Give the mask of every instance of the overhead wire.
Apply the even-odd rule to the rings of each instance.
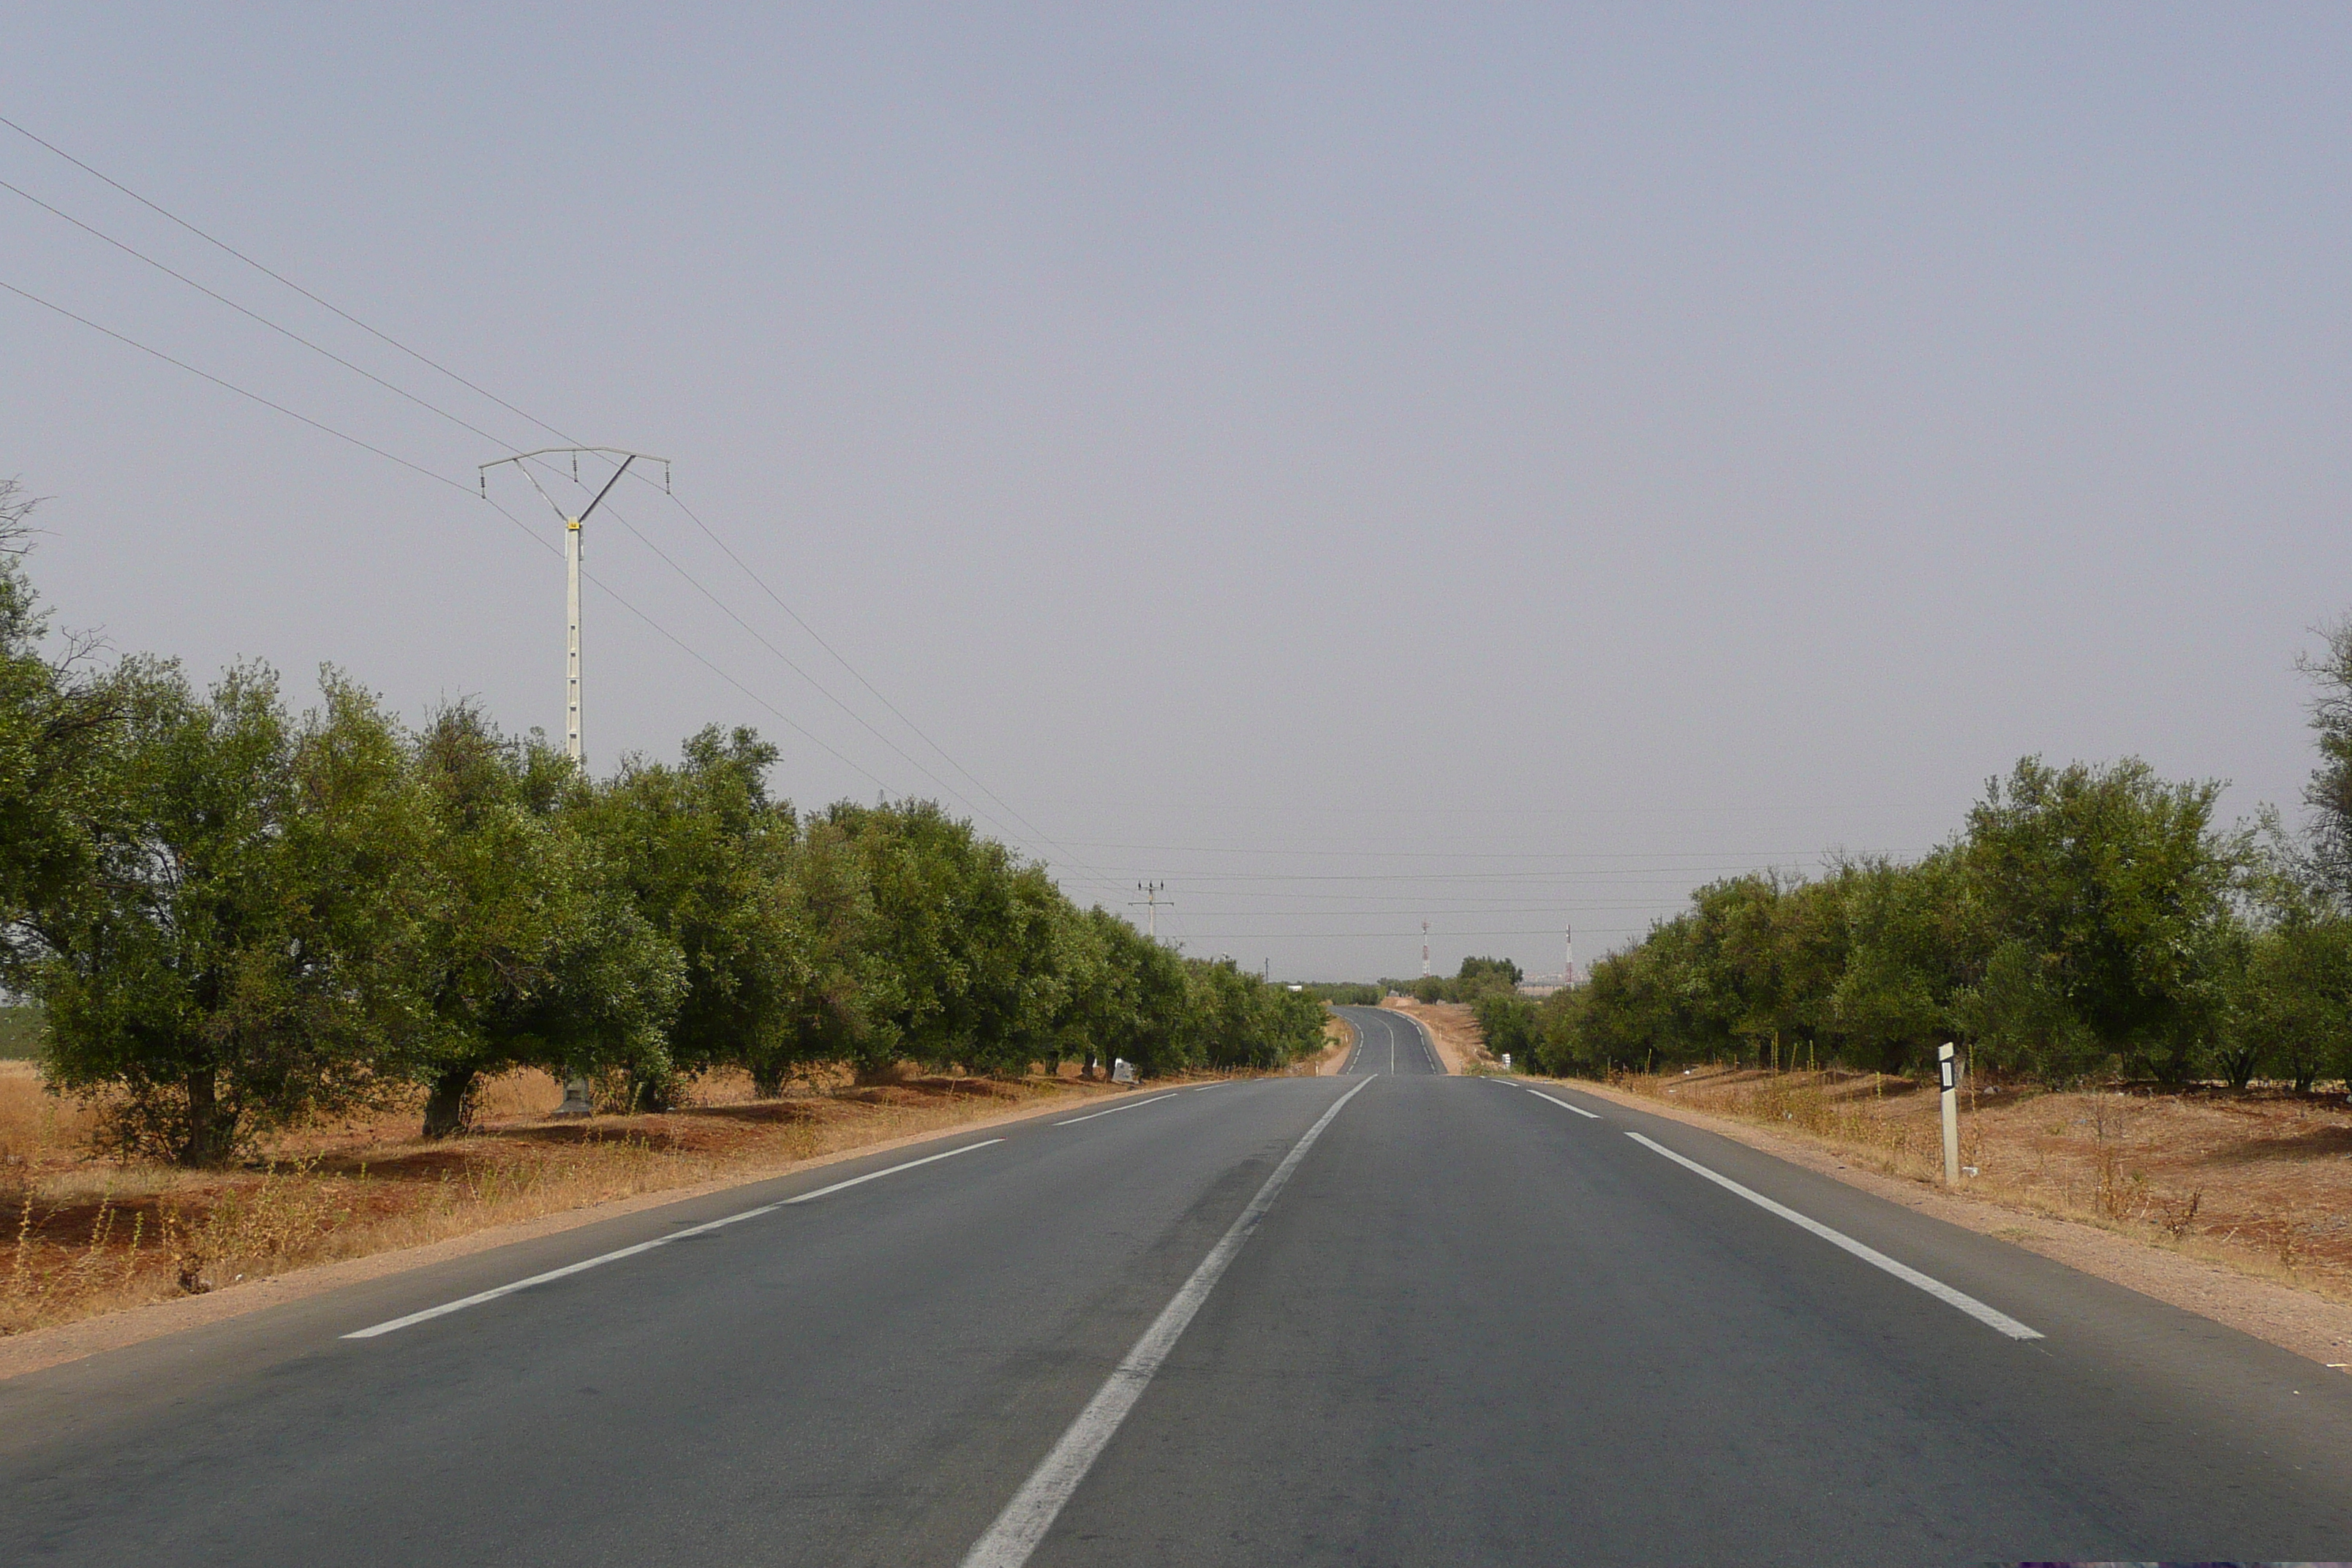
[[[1060,850],[1075,864],[1085,865],[1068,853],[1069,841],[1055,841],[978,777],[911,720],[773,589],[758,573],[682,499],[665,489],[664,493],[757,587],[905,727],[989,799],[1028,829],[1033,836]]]
[[[769,599],[908,731],[986,798],[1090,881],[1114,888],[1119,879],[1073,854],[1071,845],[1169,852],[1346,856],[1358,852],[1329,850],[1248,850],[1234,847],[1146,846],[1054,840],[931,737],[798,612],[689,504],[665,489],[677,508]],[[575,437],[343,309],[3,115],[0,122],[100,182],[395,350],[541,429],[567,441]],[[338,365],[494,445],[505,444],[499,436],[326,348],[14,184],[0,180],[1,187]],[[463,483],[197,367],[13,284],[0,281],[0,288],[215,385],[414,472],[463,491]],[[616,510],[607,509],[623,528],[774,657],[902,760],[952,797],[962,793],[894,742],[761,633]],[[583,571],[583,576],[633,616],[791,729],[869,781],[887,788],[877,775],[821,739],[600,579]],[[544,549],[554,549],[507,509],[492,501],[494,510]],[[1376,851],[1381,858],[1447,858],[1445,852]],[[1011,838],[1021,836],[969,800],[976,813]],[[1443,880],[1442,877],[1388,878],[1360,874],[1349,880]],[[1531,857],[1466,852],[1454,858],[1513,858],[1523,864]],[[1248,879],[1308,879],[1257,873]],[[1231,873],[1187,879],[1242,879]],[[1553,858],[1602,858],[1567,853]]]
[[[431,369],[560,438],[570,442],[577,438],[533,415],[361,319],[99,170],[13,121],[0,115],[0,123],[27,138],[80,170],[251,268]],[[1090,879],[1109,887],[1114,881],[1055,842],[1018,812],[918,726],[787,603],[691,508],[672,495],[679,508],[755,584],[906,727],[1000,808],[1027,828],[1027,836],[1059,852],[1062,858],[1075,868],[1090,873]],[[376,384],[495,445],[505,445],[501,438],[477,425],[374,374],[175,269],[123,241],[9,183],[0,180],[0,188],[5,188],[34,205],[227,307]],[[706,585],[614,510],[614,515],[629,532],[797,675],[950,797],[961,798],[961,794],[926,765],[916,760],[754,628]],[[1022,836],[968,800],[962,802],[1008,837],[1017,839]],[[686,644],[630,606],[642,618],[684,649]],[[406,462],[353,437],[343,437],[393,460]],[[763,699],[756,699],[763,708],[782,719],[782,712]],[[880,780],[869,771],[858,766],[856,771],[878,784]],[[273,403],[269,405],[299,419],[305,417]],[[718,668],[697,653],[694,657],[716,672]],[[828,744],[824,748],[838,758],[844,755]],[[794,722],[792,728],[805,736],[810,733]],[[177,361],[172,361],[194,374],[205,374]],[[723,677],[750,695],[732,677]],[[73,318],[89,325],[96,326],[80,317]],[[50,306],[69,316],[61,307]],[[253,394],[256,401],[268,402]]]
[[[426,478],[473,495],[471,487],[299,412],[261,395],[244,388],[14,284],[0,279],[0,289],[222,388]]]
[[[387,334],[86,163],[11,119],[0,115],[0,125],[10,129],[163,217],[403,353],[543,430],[567,441],[575,439],[436,361]]]
[[[440,406],[369,371],[363,367],[249,308],[173,268],[165,263],[142,252],[136,247],[73,216],[12,184],[0,179],[0,187],[18,195],[33,205],[166,275],[278,334],[345,369],[427,411],[494,445],[505,445],[502,437]],[[108,333],[121,341],[166,360],[177,366],[247,396],[252,397],[255,401],[263,403],[276,410],[310,424],[316,427],[363,447],[374,454],[405,465],[455,486],[462,490],[467,489],[463,485],[400,458],[341,432],[335,431],[315,420],[311,420],[280,405],[221,380],[162,353],[93,322],[47,300],[42,300],[11,285],[0,285],[9,288],[24,297],[44,305],[85,325]],[[853,762],[836,749],[816,739],[814,734],[785,716],[782,711],[751,691],[730,675],[692,648],[646,614],[593,574],[583,571],[583,574],[616,603],[659,634],[676,644],[730,684],[743,691],[782,721],[791,726],[794,731],[820,746],[870,781],[878,784],[883,784],[878,776]],[[668,557],[634,528],[622,520],[625,528],[675,570],[697,586],[701,587],[689,574],[685,573]],[[493,501],[492,506],[511,522],[527,530],[529,526]],[[712,596],[713,600],[724,611],[728,607]],[[763,646],[768,646],[772,653],[777,651],[762,638]],[[740,616],[733,616],[730,609],[730,616],[742,625]],[[478,499],[488,500],[487,495],[478,494]],[[534,532],[533,539],[539,538]],[[751,630],[747,625],[745,629]],[[791,660],[784,660],[789,665]],[[779,651],[778,657],[782,657]]]
[[[387,380],[176,269],[12,184],[0,179],[0,189],[7,190],[68,223],[310,351],[494,445],[505,445],[499,437]]]
[[[476,500],[482,500],[476,489],[205,370],[1,279],[0,289],[222,389]],[[583,575],[614,603],[798,733],[873,783],[882,785],[883,780],[814,734],[689,645],[610,585],[583,570]],[[504,507],[492,500],[491,508],[541,547],[561,556],[560,552]]]

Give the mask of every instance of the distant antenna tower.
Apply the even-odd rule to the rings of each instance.
[[[1425,920],[1421,922],[1423,938],[1422,948],[1422,973],[1425,978],[1433,974],[1429,938],[1430,922]]]
[[[1165,889],[1166,883],[1155,882],[1138,883],[1138,889],[1143,891],[1148,895],[1144,900],[1131,900],[1129,907],[1145,907],[1147,910],[1147,935],[1156,942],[1156,911],[1159,907],[1174,907],[1172,900],[1162,900],[1159,896]]]
[[[566,524],[564,558],[567,578],[566,697],[566,756],[577,766],[583,762],[581,695],[581,583],[583,525],[636,460],[660,463],[664,466],[664,490],[669,488],[669,459],[616,448],[576,447],[537,449],[480,465],[477,474],[482,496],[487,500],[487,479],[489,468],[512,463]],[[578,479],[578,458],[583,453],[620,458],[616,470],[581,513],[571,516],[547,494],[528,465],[532,459],[559,456],[570,458],[575,484]]]
[[[1576,984],[1573,951],[1572,923],[1564,927],[1566,943],[1562,976],[1563,987],[1571,987]]]

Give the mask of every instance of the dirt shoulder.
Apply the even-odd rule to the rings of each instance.
[[[1729,1116],[1679,1106],[1660,1097],[1580,1079],[1561,1081],[1563,1086],[1712,1131],[1941,1220],[2002,1239],[2084,1272],[2235,1329],[2326,1365],[2352,1363],[2352,1306],[2280,1279],[2262,1278],[2247,1271],[2243,1260],[2202,1257],[2125,1232],[1983,1195],[1948,1192],[1919,1179],[1861,1167],[1855,1152],[1800,1133],[1782,1133]]]
[[[1329,1042],[1312,1067],[1312,1076],[1336,1076],[1341,1073],[1357,1040],[1356,1027],[1343,1016],[1334,1014],[1325,1023],[1325,1036]]]
[[[1404,1014],[1423,1025],[1433,1041],[1445,1073],[1463,1076],[1480,1067],[1496,1065],[1485,1047],[1482,1034],[1468,1005],[1447,1003],[1425,1004],[1407,998],[1390,996],[1379,1004],[1383,1007]]]
[[[10,1257],[0,1259],[0,1301],[14,1331],[0,1334],[0,1380],[366,1280],[689,1198],[969,1131],[1065,1112],[1077,1100],[1132,1092],[1097,1084],[1035,1079],[1008,1083],[972,1079],[924,1080],[858,1091],[696,1107],[671,1114],[551,1123],[530,1112],[478,1136],[429,1144],[383,1140],[380,1129],[351,1129],[341,1141],[324,1135],[257,1172],[197,1173],[78,1162],[61,1166],[56,1147],[14,1140],[36,1155],[14,1154]],[[562,1093],[552,1083],[507,1087],[529,1102]]]

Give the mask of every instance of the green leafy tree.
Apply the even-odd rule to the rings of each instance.
[[[1034,910],[1034,895],[1013,887],[1017,871],[1010,852],[928,801],[869,807],[845,802],[831,806],[824,819],[857,847],[873,911],[870,942],[878,961],[868,977],[863,1008],[866,1026],[849,1058],[860,1081],[878,1081],[907,1058],[935,1068],[961,1061],[1007,1063],[1025,1028],[1014,926],[1025,930]]]
[[[2078,763],[2056,770],[2029,757],[2005,780],[1995,780],[1970,815],[1965,854],[1968,871],[1997,940],[1982,981],[1962,1008],[1989,1058],[2063,1078],[2091,1071],[2108,1052],[2167,1081],[2180,1081],[2195,1071],[2216,1029],[2232,893],[2250,853],[2246,843],[2217,834],[2210,823],[2218,784],[2166,784],[2136,758],[2102,768]]]
[[[1128,921],[1096,906],[1082,917],[1097,942],[1100,956],[1093,984],[1074,992],[1063,1047],[1066,1054],[1049,1062],[1094,1055],[1106,1061],[1120,1058],[1134,1062],[1142,1077],[1162,1076],[1193,1067],[1194,1035],[1188,1023],[1189,981],[1186,961],[1174,952],[1146,937]]]
[[[722,1065],[745,1065],[772,1084],[802,1037],[811,959],[796,918],[790,868],[798,828],[790,806],[769,799],[765,776],[779,753],[749,728],[724,731],[711,725],[688,740],[677,768],[631,759],[581,812],[583,826],[644,919],[678,950],[684,982],[662,1050],[646,1048],[622,1067],[623,1097],[634,1109],[665,1110],[673,1102],[682,1078]]]
[[[95,670],[88,640],[68,638],[55,660],[43,653],[47,623],[24,564],[35,500],[14,480],[0,480],[0,982],[18,989],[31,984],[30,966],[43,952],[43,925],[81,895],[95,870],[92,823],[108,809],[106,749],[121,715],[120,683]]]
[[[136,662],[121,673],[125,717],[112,753],[111,809],[93,831],[98,873],[87,893],[47,921],[35,984],[50,1015],[54,1084],[110,1096],[123,1146],[198,1164],[220,1163],[255,1135],[312,1112],[347,1108],[385,1088],[379,1064],[415,1037],[421,1017],[412,982],[419,938],[419,862],[429,837],[429,807],[411,784],[400,735],[369,695],[328,670],[322,706],[297,725],[283,711],[274,674],[258,665],[234,668],[205,697],[193,692],[176,665]]]
[[[586,794],[572,763],[548,748],[503,737],[472,705],[460,703],[436,713],[415,743],[415,768],[435,810],[425,879],[430,915],[420,953],[420,989],[429,1014],[408,1069],[428,1088],[423,1133],[436,1138],[466,1130],[477,1089],[486,1077],[527,1065],[561,1076],[607,1071],[663,1059],[666,1027],[684,986],[683,960],[676,946],[646,920],[578,816]]]
[[[2304,795],[2311,813],[2309,851],[2304,867],[2312,883],[2341,910],[2352,911],[2352,617],[2347,617],[2324,629],[2325,649],[2318,657],[2300,657],[2297,667],[2314,685],[2310,721],[2320,758]]]
[[[1486,1048],[1499,1058],[1507,1053],[1517,1067],[1531,1063],[1541,1037],[1539,1008],[1535,1002],[1500,990],[1489,990],[1471,1005]]]
[[[2335,915],[2293,918],[2252,935],[2223,1034],[2221,1061],[2229,1082],[2242,1089],[2255,1076],[2285,1079],[2298,1093],[2308,1093],[2320,1077],[2352,1078],[2352,921]]]
[[[1828,977],[1827,1017],[1842,1055],[1858,1065],[1890,1073],[1926,1069],[1937,1045],[1955,1033],[1954,1000],[1963,987],[1982,979],[1970,889],[1952,850],[1941,850],[1916,865],[1901,866],[1880,858],[1841,867],[1842,904],[1846,937],[1843,963]]]

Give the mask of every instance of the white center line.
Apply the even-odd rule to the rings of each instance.
[[[1307,1131],[1272,1173],[1251,1202],[1129,1352],[963,1561],[963,1568],[1022,1568],[1143,1392],[1192,1320],[1311,1147],[1349,1100],[1369,1085],[1368,1078],[1342,1095]]]
[[[1173,1093],[1164,1093],[1088,1114],[1055,1122],[1054,1126],[1066,1126],[1154,1103],[1165,1101],[1173,1098]]]
[[[1747,1187],[1635,1131],[1625,1134],[1634,1141],[1883,1270],[1962,1311],[2011,1338],[2022,1341],[2044,1338],[2040,1332],[1974,1298],[1912,1268],[1842,1233]]]
[[[892,1166],[788,1199],[750,1209],[386,1321],[341,1336],[352,1340],[369,1339],[481,1304],[538,1285],[556,1280],[771,1213],[892,1173],[952,1157],[1004,1141],[990,1139]]]
[[[1602,1120],[1598,1114],[1569,1102],[1530,1088],[1527,1092],[1588,1119]]]

